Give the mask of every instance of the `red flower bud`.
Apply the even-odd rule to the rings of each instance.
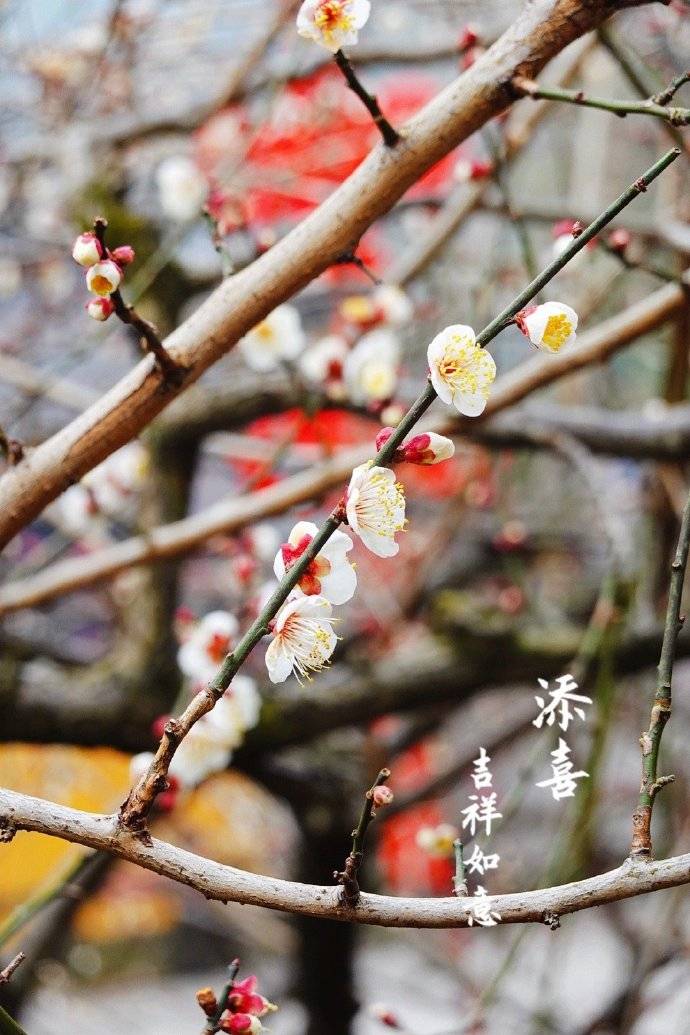
[[[122,245],[109,252],[110,258],[112,258],[118,265],[123,266],[130,264],[135,258],[135,250],[129,245]]]

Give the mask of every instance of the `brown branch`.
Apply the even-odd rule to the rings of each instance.
[[[375,793],[378,788],[383,786],[391,775],[389,769],[383,768],[379,773],[373,785],[366,793],[358,825],[352,833],[352,849],[345,862],[343,871],[335,871],[334,876],[342,887],[343,902],[350,908],[357,906],[360,898],[360,889],[358,881],[358,874],[362,864],[364,844],[368,828],[376,813]]]
[[[675,780],[674,776],[658,777],[658,757],[663,730],[671,715],[672,701],[672,678],[678,637],[686,618],[680,612],[683,588],[690,544],[690,498],[689,494],[683,513],[675,556],[672,564],[665,627],[658,670],[657,686],[648,730],[642,733],[640,740],[642,755],[642,778],[638,805],[633,814],[633,835],[630,857],[650,858],[652,854],[651,824],[654,801],[659,789]]]
[[[184,374],[178,367],[163,344],[154,325],[139,315],[133,306],[126,304],[118,287],[109,297],[113,303],[115,315],[124,323],[132,327],[138,333],[143,350],[153,355],[166,384],[174,384],[180,381]],[[94,221],[94,232],[103,250],[103,255],[107,254],[107,248],[105,238],[108,223],[104,218],[100,217]]]
[[[136,435],[181,392],[231,348],[252,327],[351,248],[374,221],[390,209],[420,175],[492,117],[511,104],[507,85],[515,75],[535,76],[551,57],[627,3],[608,0],[538,0],[527,7],[505,34],[457,80],[448,86],[404,127],[402,142],[393,150],[379,144],[325,203],[249,267],[223,282],[197,312],[171,335],[167,347],[173,361],[184,371],[184,379],[164,393],[160,391],[160,378],[148,357],[92,408],[42,445],[0,479],[3,507],[0,517],[0,547],[4,545],[71,484]]]
[[[25,953],[19,952],[10,962],[7,966],[0,970],[0,985],[9,983],[14,973],[21,965],[25,961],[26,957]]]
[[[0,793],[0,825],[8,829],[35,831],[103,850],[201,892],[207,899],[238,902],[319,918],[399,928],[450,928],[467,926],[474,900],[465,898],[400,898],[362,893],[356,911],[343,905],[341,887],[302,884],[253,874],[200,857],[182,849],[154,839],[147,843],[119,828],[116,816],[94,815],[3,789]],[[534,891],[491,896],[491,908],[500,914],[502,924],[545,923],[547,918],[558,917],[600,905],[690,883],[690,853],[661,861],[643,862],[629,859],[612,871],[567,885]]]
[[[18,440],[8,436],[2,427],[0,427],[0,455],[4,456],[6,461],[9,466],[15,466],[23,459],[24,453],[24,445]]]
[[[342,50],[338,50],[334,55],[335,62],[342,73],[349,87],[362,102],[371,116],[387,147],[393,148],[400,142],[401,136],[393,127],[384,115],[378,103],[377,98],[366,90],[356,74],[349,60]]]
[[[332,459],[244,498],[224,500],[199,513],[98,551],[88,556],[58,562],[39,573],[0,588],[0,615],[34,605],[98,582],[131,566],[156,562],[194,550],[214,534],[234,532],[254,521],[280,513],[299,503],[318,498],[349,475],[352,468],[368,459],[369,450],[363,446],[341,452]],[[669,285],[579,336],[577,349],[554,356],[536,355],[497,380],[483,416],[469,420],[438,418],[425,424],[425,430],[480,434],[484,420],[519,402],[535,391],[590,365],[602,362],[617,351],[664,322],[685,305],[685,293],[679,285]]]

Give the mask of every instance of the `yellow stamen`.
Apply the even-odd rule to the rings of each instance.
[[[573,331],[572,323],[565,314],[557,314],[549,317],[542,339],[543,343],[552,351],[559,351],[564,344],[571,335]]]

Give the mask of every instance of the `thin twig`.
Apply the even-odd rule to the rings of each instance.
[[[8,436],[2,427],[0,427],[0,455],[3,455],[9,466],[13,466],[20,462],[24,456],[24,448],[21,442],[14,438]]]
[[[677,546],[671,570],[665,626],[658,671],[657,685],[648,730],[642,733],[640,740],[642,752],[642,779],[638,804],[633,814],[633,836],[630,853],[631,857],[651,858],[652,852],[651,823],[653,806],[656,795],[661,788],[674,780],[674,775],[658,777],[658,757],[663,730],[671,715],[672,701],[672,677],[678,636],[686,619],[680,613],[683,586],[687,564],[690,536],[690,498],[689,494],[683,513]]]
[[[690,125],[690,109],[679,107],[666,107],[650,99],[640,101],[628,100],[619,100],[589,96],[583,91],[552,87],[541,87],[534,80],[519,76],[512,79],[512,85],[517,94],[536,100],[547,100],[567,103],[607,111],[622,118],[630,114],[642,114],[661,119],[676,127]]]
[[[352,849],[345,862],[344,871],[335,871],[334,875],[342,887],[342,899],[348,907],[356,906],[360,897],[360,889],[358,881],[358,872],[362,864],[364,843],[368,828],[375,815],[374,794],[375,789],[384,784],[390,776],[390,770],[383,768],[379,773],[373,785],[366,793],[358,825],[352,833]]]
[[[133,327],[138,334],[144,350],[152,354],[166,382],[172,383],[179,383],[184,375],[184,371],[176,364],[163,344],[154,325],[139,315],[134,307],[126,304],[118,287],[110,296],[114,306],[115,315],[124,323]],[[104,218],[100,217],[94,221],[94,232],[106,254],[105,235],[108,224]]]
[[[367,91],[357,76],[351,63],[342,50],[338,50],[334,56],[335,62],[343,74],[350,89],[358,96],[369,112],[375,124],[379,130],[385,143],[389,147],[395,147],[401,139],[400,135],[393,127],[382,113],[376,97]]]
[[[0,985],[9,983],[14,973],[25,960],[27,955],[23,952],[19,952],[0,972]]]

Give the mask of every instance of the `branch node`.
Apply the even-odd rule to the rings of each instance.
[[[555,931],[561,928],[560,918],[559,914],[553,911],[545,911],[542,917],[542,922],[549,927],[551,931]]]

